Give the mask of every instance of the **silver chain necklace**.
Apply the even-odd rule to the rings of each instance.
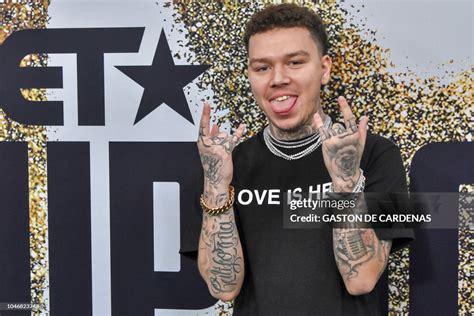
[[[321,144],[320,136],[317,131],[312,135],[305,139],[292,142],[293,141],[284,141],[276,139],[272,134],[271,136],[270,126],[268,126],[264,129],[263,134],[264,140],[267,147],[273,154],[277,156],[290,161],[299,159],[308,155],[318,148]],[[277,146],[283,148],[291,149],[304,147],[309,144],[312,144],[301,151],[294,154],[289,155],[282,152]],[[327,114],[324,124],[325,128],[330,128],[332,124],[331,118]]]

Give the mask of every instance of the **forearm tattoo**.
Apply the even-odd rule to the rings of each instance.
[[[373,230],[371,229],[333,229],[333,242],[335,259],[342,276],[347,280],[355,278],[359,275],[361,266],[376,256],[376,259],[382,264],[383,268],[379,272],[379,276],[383,271],[388,259],[389,251],[391,242],[389,242],[377,239]]]
[[[239,253],[240,242],[235,222],[234,216],[229,214],[233,214],[232,208],[229,212],[216,216],[211,216],[205,213],[203,215],[203,224],[201,232],[201,239],[204,245],[200,249],[203,253],[200,260],[205,269],[212,292],[216,294],[226,293],[234,291],[237,286],[237,279],[243,267],[243,260]]]
[[[203,194],[204,196],[205,201],[210,205],[223,205],[227,202],[228,198],[228,193],[227,191],[223,193],[212,194],[208,193],[213,191],[213,189],[208,187],[206,187],[210,185],[206,183],[205,186]]]

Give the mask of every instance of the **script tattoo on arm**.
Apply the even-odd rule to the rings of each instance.
[[[216,295],[235,291],[239,284],[238,280],[243,270],[243,259],[241,247],[233,213],[233,208],[228,211],[218,216],[211,216],[207,214],[203,214],[203,221],[201,233],[200,251],[202,254],[199,258],[201,267],[204,267],[204,273],[207,278],[210,290]]]
[[[372,260],[377,260],[381,267],[377,273],[379,278],[386,265],[390,251],[391,241],[379,240],[372,229],[355,228],[353,229],[333,229],[333,242],[335,259],[342,276],[347,280],[357,278],[366,264]]]

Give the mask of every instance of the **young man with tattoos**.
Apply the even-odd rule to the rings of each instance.
[[[379,300],[375,286],[386,266],[389,253],[412,238],[412,230],[380,230],[369,228],[333,228],[328,225],[318,229],[283,229],[283,206],[266,203],[241,203],[235,198],[241,190],[259,191],[277,188],[284,192],[289,190],[310,188],[318,193],[329,192],[406,192],[405,174],[398,148],[389,141],[367,132],[368,117],[362,117],[358,125],[346,100],[342,95],[337,99],[345,123],[333,123],[330,117],[324,113],[320,98],[321,85],[327,84],[330,78],[331,60],[327,54],[328,40],[320,18],[308,9],[295,5],[286,4],[267,8],[254,15],[248,24],[244,38],[248,54],[248,75],[253,93],[261,109],[268,118],[269,124],[264,130],[236,147],[246,127],[242,125],[232,134],[221,131],[217,125],[210,126],[210,104],[204,104],[198,141],[198,146],[204,172],[204,189],[201,197],[202,223],[199,241],[185,236],[184,241],[186,250],[194,250],[198,244],[198,268],[213,297],[224,301],[235,300],[234,315],[380,315]],[[365,205],[362,200],[357,207],[363,209]]]

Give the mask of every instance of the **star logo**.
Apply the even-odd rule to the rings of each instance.
[[[117,66],[115,67],[144,88],[144,90],[134,124],[136,124],[145,117],[161,105],[165,103],[188,121],[194,124],[191,113],[184,94],[183,88],[210,67],[209,65],[175,65],[171,53],[166,37],[162,30],[151,66]]]

